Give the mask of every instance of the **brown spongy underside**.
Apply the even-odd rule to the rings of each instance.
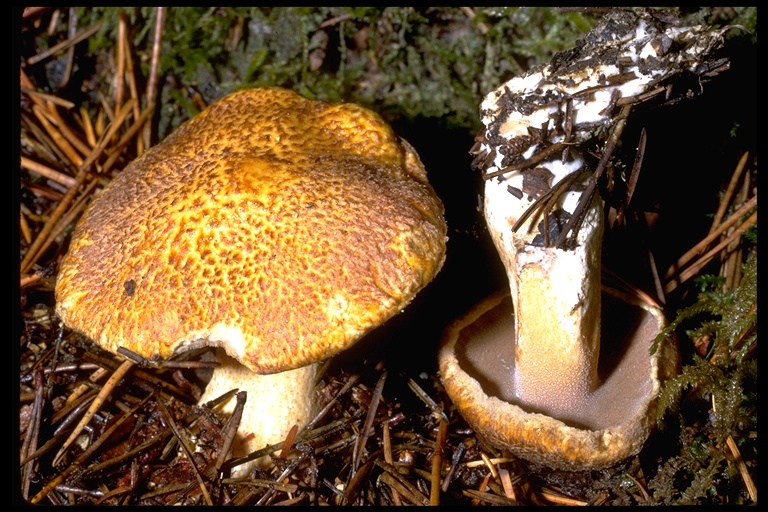
[[[68,255],[62,261],[56,288],[57,312],[65,323],[113,352],[122,346],[148,359],[165,359],[182,350],[208,342],[221,346],[255,371],[267,373],[298,367],[340,352],[405,307],[441,268],[445,257],[446,232],[443,205],[427,181],[426,171],[413,148],[398,138],[378,115],[354,104],[332,104],[309,100],[283,88],[241,90],[221,99],[125,168],[92,203],[74,231]]]
[[[639,452],[654,425],[657,399],[661,383],[672,377],[679,370],[679,354],[675,339],[665,340],[653,355],[650,351],[651,343],[666,323],[660,310],[629,303],[603,293],[603,335],[600,366],[601,380],[597,389],[581,403],[572,404],[572,411],[555,416],[529,409],[516,398],[512,380],[515,341],[512,302],[508,293],[497,293],[480,303],[447,329],[439,354],[440,375],[447,392],[467,422],[491,445],[536,463],[568,471],[583,471],[608,467]],[[552,379],[560,378],[558,372],[552,371]]]

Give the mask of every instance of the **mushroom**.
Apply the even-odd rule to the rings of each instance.
[[[481,108],[485,127],[476,140],[474,165],[485,174],[484,213],[492,238],[506,270],[510,290],[489,297],[446,328],[439,354],[439,369],[446,390],[467,422],[492,445],[539,464],[569,471],[608,467],[639,452],[653,426],[656,401],[663,381],[676,373],[680,361],[675,341],[669,338],[651,350],[666,322],[658,306],[634,300],[615,290],[601,287],[601,252],[603,228],[603,203],[594,192],[596,182],[578,145],[610,131],[604,138],[619,137],[627,107],[665,90],[657,84],[682,72],[703,72],[706,55],[721,42],[722,31],[708,31],[702,27],[680,27],[673,19],[646,12],[617,11],[604,18],[573,50],[556,55],[551,63],[507,82],[484,98]]]
[[[84,334],[105,349],[116,353],[121,346],[151,361],[165,360],[187,350],[211,345],[226,353],[199,403],[203,403],[233,388],[247,390],[248,397],[233,455],[241,456],[283,440],[294,425],[304,426],[318,410],[314,390],[318,363],[344,350],[403,309],[443,266],[446,247],[446,226],[442,203],[432,188],[417,153],[376,114],[360,106],[308,100],[291,91],[278,88],[256,88],[233,93],[217,101],[126,167],[91,204],[74,230],[69,251],[62,260],[56,286],[57,314],[67,326]],[[234,475],[247,474],[251,466],[240,466]]]

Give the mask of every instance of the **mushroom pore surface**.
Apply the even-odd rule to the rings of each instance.
[[[512,376],[515,368],[514,350],[510,350],[510,342],[514,342],[515,322],[511,297],[505,292],[495,294],[479,304],[447,329],[439,354],[440,372],[447,391],[468,424],[492,445],[539,464],[570,471],[590,470],[609,466],[639,451],[652,428],[660,383],[675,374],[679,363],[676,343],[662,343],[655,355],[649,356],[649,347],[665,320],[659,309],[632,304],[620,295],[603,293],[603,314],[602,345],[608,349],[601,351],[598,367],[598,382],[593,392],[573,405],[572,410],[555,417],[519,402]],[[560,378],[555,368],[551,378]]]
[[[515,365],[514,349],[510,350],[510,340],[515,330],[514,314],[510,298],[506,296],[486,312],[474,323],[462,329],[456,344],[456,358],[463,369],[480,383],[486,394],[520,406],[527,410],[549,415],[571,426],[591,430],[605,429],[626,422],[641,409],[641,405],[652,393],[652,359],[647,356],[649,346],[659,329],[659,319],[646,310],[623,302],[605,293],[603,299],[603,339],[601,343],[609,349],[601,351],[596,389],[574,401],[569,409],[558,409],[554,412],[546,407],[539,409],[522,404],[516,392],[514,375]],[[551,379],[557,381],[562,377],[557,368],[550,368]]]
[[[311,101],[285,89],[263,88],[236,92],[213,104],[121,171],[90,206],[73,233],[70,249],[62,262],[56,288],[57,312],[64,322],[113,352],[122,346],[148,359],[165,359],[183,350],[206,344],[219,345],[253,371],[268,373],[299,367],[336,354],[399,311],[439,272],[445,257],[446,229],[442,204],[427,181],[426,171],[412,147],[398,138],[377,114],[356,105]]]

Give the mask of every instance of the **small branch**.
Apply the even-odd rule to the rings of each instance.
[[[408,378],[408,386],[432,411],[437,417],[446,422],[448,422],[448,418],[444,411],[412,378]]]
[[[146,102],[147,108],[155,103],[160,55],[162,47],[162,36],[166,13],[166,7],[158,7],[156,10],[156,15],[153,39],[152,55],[149,72],[146,91]],[[142,135],[145,149],[151,147],[152,127],[152,123],[145,123]]]
[[[730,203],[744,169],[745,169],[749,153],[745,152],[740,159],[732,175],[725,193],[720,203],[717,211],[713,219],[712,225],[710,229],[710,234],[712,234],[720,223]]]
[[[64,453],[80,434],[83,429],[90,421],[109,395],[116,385],[133,365],[132,361],[126,360],[118,368],[107,381],[80,421],[55,456],[52,463],[55,466],[60,463]]]
[[[21,167],[33,173],[61,184],[68,188],[72,187],[77,183],[74,177],[69,176],[35,161],[34,161],[27,157],[21,155]]]
[[[667,271],[664,277],[668,282],[678,270],[682,268],[689,262],[698,255],[749,211],[756,206],[757,198],[756,193],[750,200],[745,203],[722,224],[718,227],[710,232],[706,237],[689,250],[674,263]]]
[[[35,105],[32,109],[37,119],[58,148],[64,153],[69,161],[76,167],[80,167],[83,161],[82,157],[75,149],[61,131],[55,127],[53,120],[48,118],[51,116],[47,107]]]
[[[555,143],[543,149],[529,158],[515,164],[510,165],[496,171],[485,173],[482,176],[485,181],[490,179],[510,172],[517,171],[531,167],[571,145],[563,142]]]
[[[385,462],[391,465],[394,465],[394,461],[392,456],[391,441],[389,422],[384,422],[382,426],[383,450]],[[397,490],[393,488],[392,491],[392,500],[396,506],[401,506],[402,504]]]
[[[444,450],[448,432],[448,422],[440,420],[437,438],[435,444],[432,460],[431,485],[429,504],[435,506],[440,504],[440,490],[441,476],[443,461]]]
[[[158,406],[166,422],[177,439],[189,462],[195,473],[199,486],[207,505],[213,505],[212,501],[209,494],[204,481],[195,461],[193,454],[187,445],[187,440],[183,438],[175,423],[171,414],[170,414],[162,400],[157,400]],[[134,363],[130,362],[131,366]]]
[[[363,431],[361,433],[356,444],[352,464],[352,473],[354,474],[359,465],[363,450],[370,434],[371,430],[382,394],[384,384],[388,373],[384,370],[378,381],[373,393],[364,425]]]
[[[86,39],[97,32],[101,26],[101,22],[97,22],[80,32],[74,37],[66,40],[52,47],[45,51],[27,59],[27,65],[33,65],[42,61],[59,52],[67,49],[71,46],[73,46]]]
[[[664,290],[665,294],[669,294],[681,284],[691,278],[697,275],[702,268],[724,248],[732,241],[741,236],[741,234],[757,222],[757,212],[755,212],[732,233],[719,244],[704,255],[690,267],[673,280],[671,280],[665,285]]]
[[[53,230],[57,222],[65,213],[77,193],[79,188],[83,183],[88,173],[84,167],[78,173],[75,179],[75,184],[68,191],[54,210],[33,243],[28,249],[20,265],[21,274],[25,274],[29,272],[39,256],[42,252],[42,248],[48,244],[49,236]]]
[[[29,502],[36,505],[60,484],[82,467],[83,463],[89,459],[93,453],[103,445],[112,435],[116,431],[120,428],[127,419],[132,417],[153,395],[150,394],[142,400],[134,407],[125,413],[106,430],[98,440],[93,443],[71,464],[63,471],[46,484]]]
[[[748,469],[743,459],[736,443],[731,435],[728,435],[726,442],[727,446],[734,458],[734,461],[743,480],[748,493],[753,504],[757,504],[757,489],[755,484],[749,473]]]

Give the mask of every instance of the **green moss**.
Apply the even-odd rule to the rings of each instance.
[[[708,276],[696,280],[701,289],[696,303],[682,310],[666,332],[669,333],[686,323],[698,320],[697,325],[687,330],[686,335],[691,339],[707,337],[713,341],[706,359],[694,355],[678,375],[665,384],[659,397],[658,420],[661,425],[671,416],[677,417],[681,428],[681,454],[664,462],[650,484],[654,497],[664,503],[700,503],[722,491],[715,482],[726,488],[742,488],[737,479],[722,478],[730,472],[725,453],[726,441],[729,436],[743,443],[748,433],[757,429],[756,407],[757,401],[757,360],[751,357],[757,342],[757,260],[756,253],[752,253],[743,266],[741,284],[731,292],[721,292],[722,280]]]
[[[669,336],[683,324],[695,318],[704,318],[698,327],[690,329],[687,333],[691,339],[706,337],[710,337],[714,340],[711,346],[710,355],[717,354],[724,359],[723,364],[729,364],[732,357],[736,358],[736,363],[740,362],[753,347],[757,340],[756,334],[757,314],[756,302],[757,292],[757,266],[756,255],[752,254],[743,265],[741,283],[735,290],[728,292],[719,291],[723,280],[718,277],[702,276],[695,279],[701,290],[696,303],[679,311],[676,318],[657,338],[652,348],[655,352],[659,342]]]
[[[478,106],[483,96],[503,81],[551,58],[553,53],[569,47],[592,26],[595,17],[581,12],[564,12],[555,8],[477,8],[472,12],[453,7],[427,8],[401,7],[237,7],[168,7],[164,27],[160,75],[180,90],[190,87],[199,91],[207,102],[242,87],[273,85],[287,86],[311,98],[359,102],[383,114],[387,119],[427,117],[440,119],[446,126],[464,128],[474,133],[479,127]],[[121,10],[132,29],[131,36],[143,76],[147,76],[156,9],[144,8],[83,8],[76,10],[82,25],[102,21],[101,29],[89,42],[91,52],[112,47],[117,39],[118,20]],[[172,102],[163,109],[161,125],[171,129],[189,113]],[[178,99],[164,96],[169,101]]]
[[[713,484],[726,461],[723,455],[715,454],[711,457],[708,451],[707,456],[695,457],[682,456],[669,459],[653,479],[649,480],[649,488],[656,504],[694,505],[708,500],[716,495],[718,491],[717,487]]]

